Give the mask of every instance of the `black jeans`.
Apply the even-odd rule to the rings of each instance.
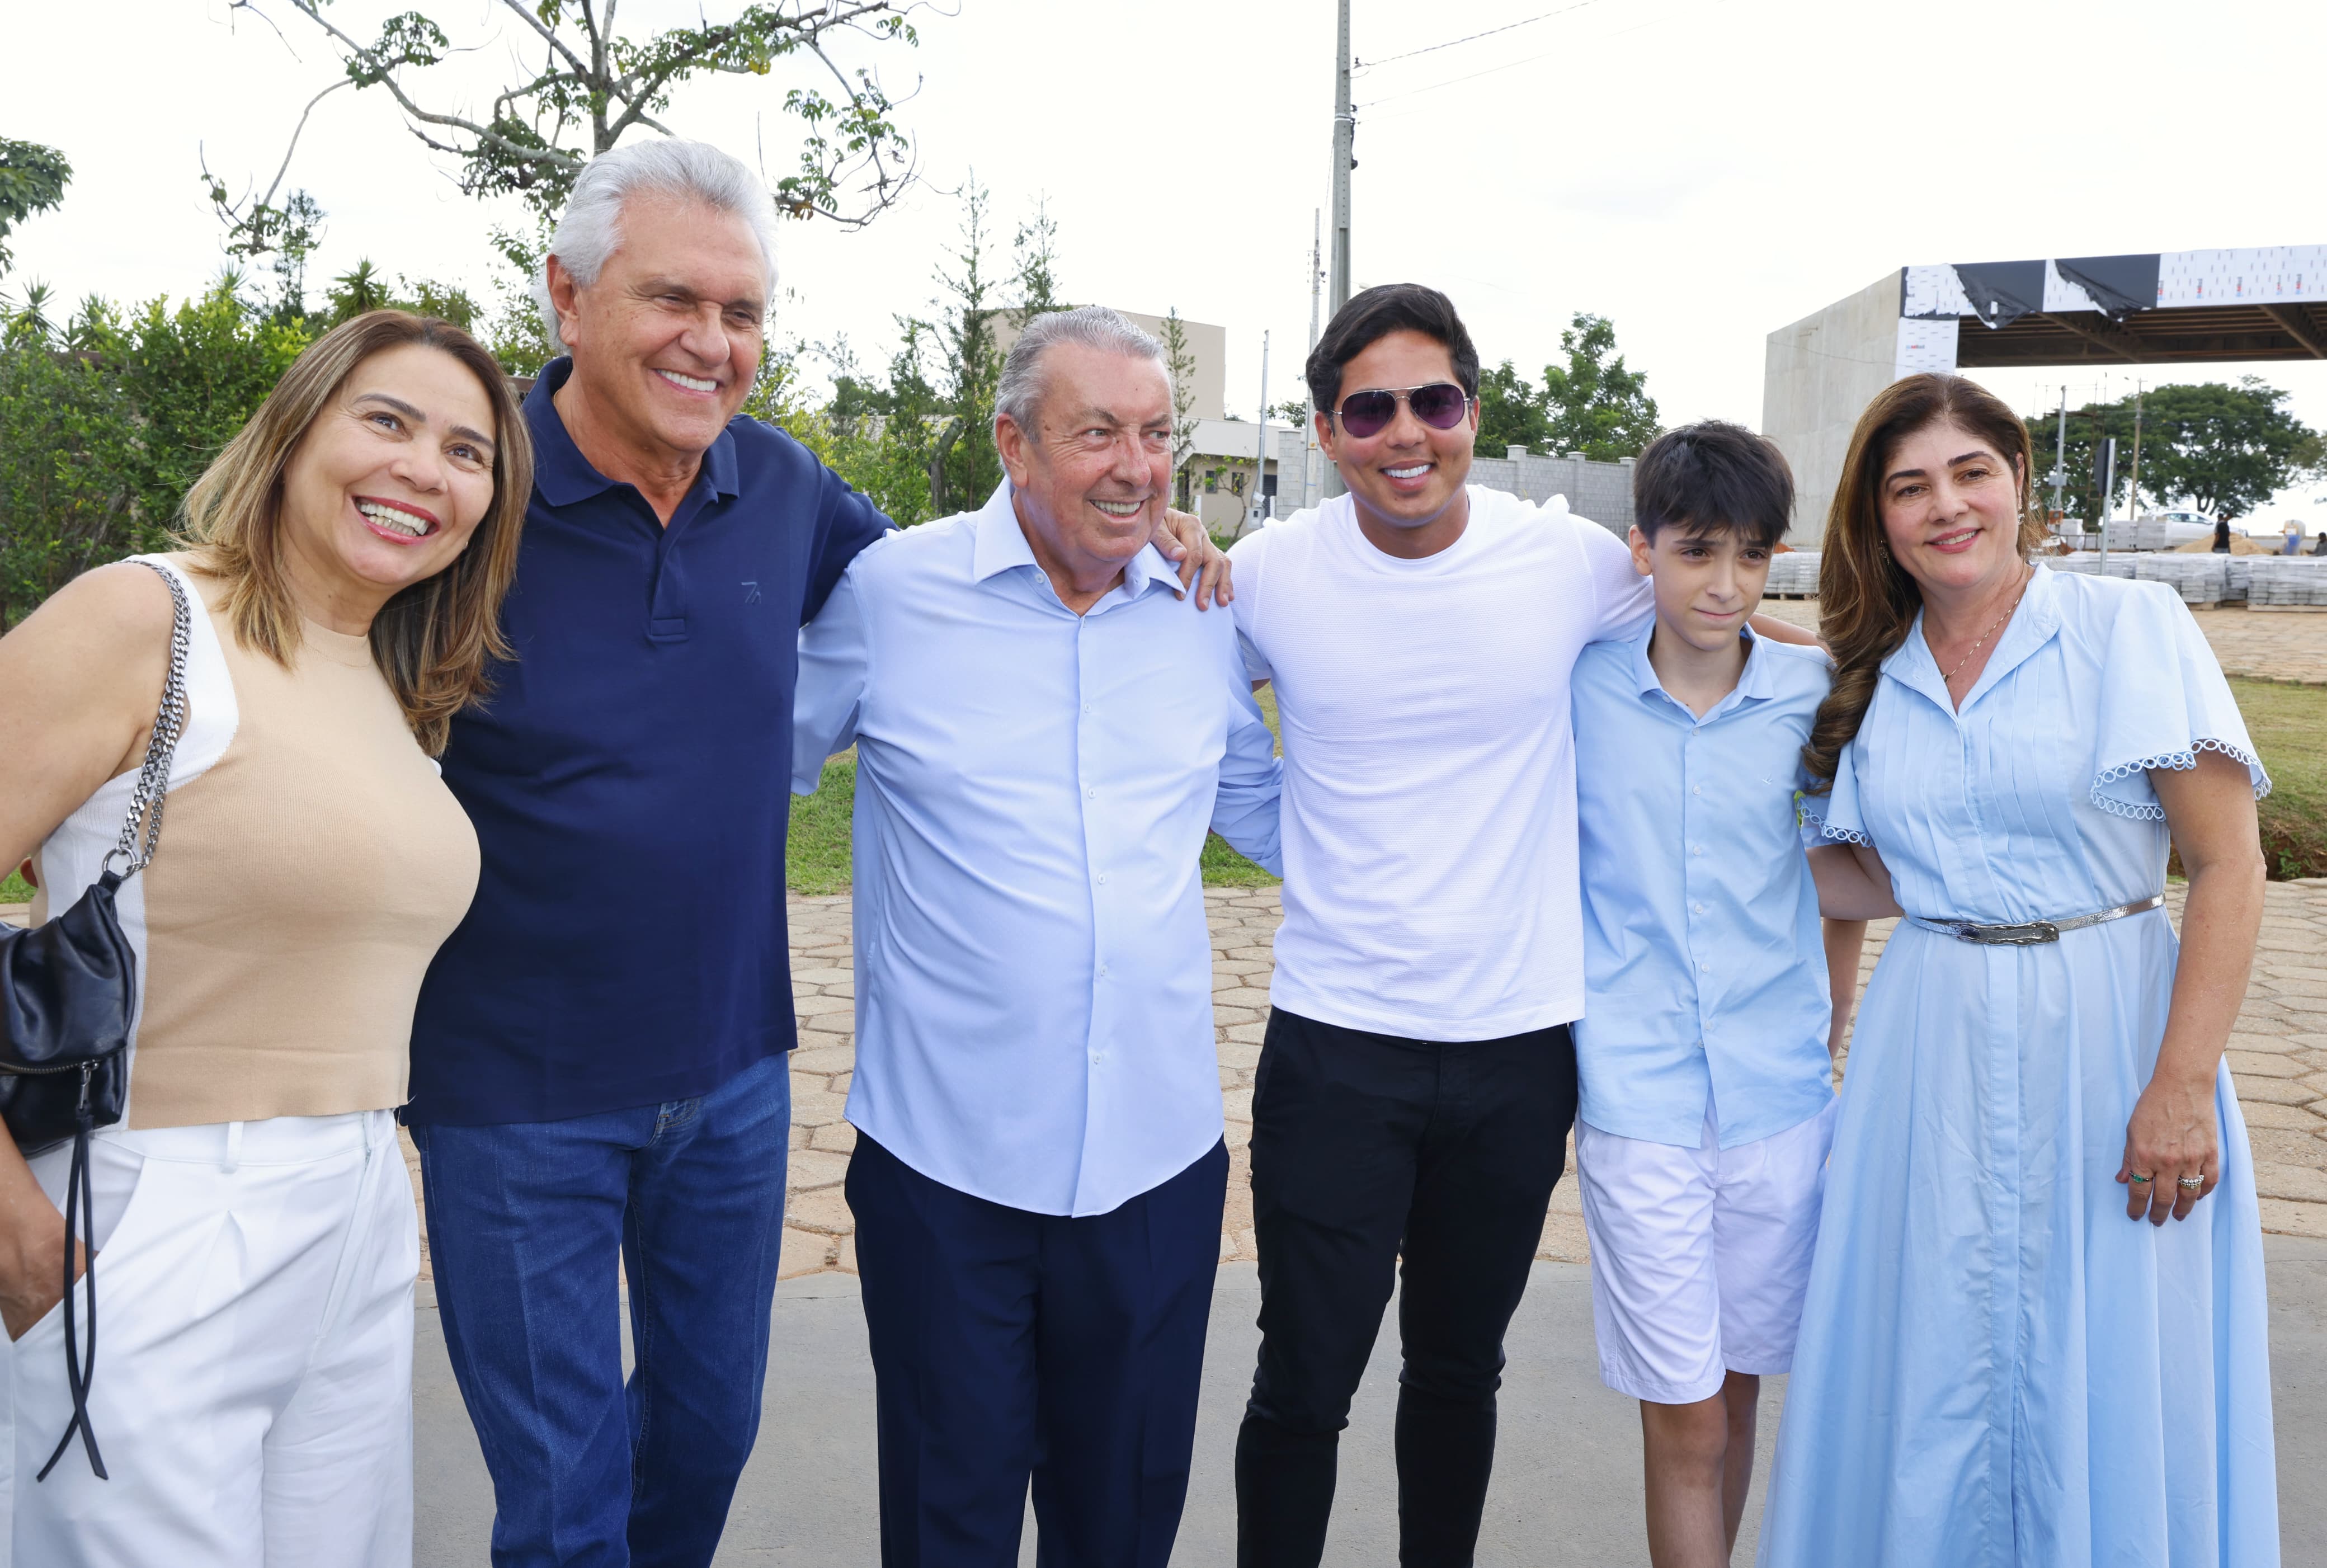
[[[1401,1563],[1408,1568],[1461,1568],[1472,1563],[1492,1461],[1503,1336],[1527,1282],[1578,1102],[1574,1045],[1565,1024],[1493,1041],[1438,1044],[1323,1024],[1278,1009],[1271,1013],[1256,1082],[1250,1159],[1262,1295],[1259,1363],[1237,1449],[1239,1568],[1313,1568],[1322,1556],[1335,1483],[1337,1445],[1403,1257],[1399,1324],[1403,1354],[1397,1425]]]

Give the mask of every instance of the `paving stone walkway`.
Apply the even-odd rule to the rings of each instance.
[[[2194,616],[2227,673],[2250,678],[2303,685],[2327,686],[2327,612],[2250,611],[2240,606],[2198,611]],[[1772,615],[1814,630],[1818,625],[1819,602],[1814,598],[1802,600],[1765,600],[1762,607]]]
[[[2229,1050],[2253,1147],[2266,1229],[2327,1239],[2327,879],[2269,884],[2254,974]],[[790,900],[794,974],[802,1043],[794,1058],[791,1185],[781,1267],[786,1277],[827,1270],[854,1271],[853,1223],[840,1188],[854,1135],[842,1114],[853,1061],[853,995],[848,897]],[[1263,1036],[1279,904],[1276,889],[1207,889],[1206,900],[1213,942],[1215,1022],[1231,1169],[1220,1255],[1224,1261],[1254,1259],[1248,1153],[1252,1085]],[[1589,1255],[1574,1182],[1564,1180],[1555,1191],[1537,1252],[1538,1258],[1583,1263]],[[1862,988],[1894,922],[1875,923],[1861,964]],[[2168,903],[2178,923],[2186,888],[2171,885]]]

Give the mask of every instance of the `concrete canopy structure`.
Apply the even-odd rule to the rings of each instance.
[[[1977,369],[2327,359],[2327,246],[2294,246],[1905,266],[1768,338],[1762,427],[1793,463],[1799,494],[1792,541],[1813,544],[1820,537],[1852,433],[1867,403],[1892,381],[1911,373]]]

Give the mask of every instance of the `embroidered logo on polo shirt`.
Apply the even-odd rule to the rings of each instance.
[[[745,581],[741,583],[747,591],[744,601],[747,604],[759,602],[762,597],[757,581]]]

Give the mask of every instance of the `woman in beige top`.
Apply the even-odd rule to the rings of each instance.
[[[186,723],[171,768],[158,855],[117,897],[141,986],[126,1115],[92,1145],[103,1347],[88,1408],[109,1479],[99,1479],[78,1451],[34,1479],[71,1417],[61,1328],[65,1149],[25,1158],[0,1136],[0,1320],[12,1344],[11,1434],[0,1434],[1,1568],[81,1564],[403,1568],[411,1554],[411,1339],[417,1223],[390,1112],[403,1099],[411,1012],[429,957],[466,911],[478,873],[474,835],[433,763],[453,712],[482,694],[531,481],[526,427],[491,357],[449,323],[378,311],[348,322],[309,348],[187,498],[187,553],[147,559],[177,577],[193,603]],[[0,867],[33,856],[36,922],[70,907],[96,877],[126,807],[167,669],[173,600],[153,565],[123,562],[74,581],[0,641]]]

